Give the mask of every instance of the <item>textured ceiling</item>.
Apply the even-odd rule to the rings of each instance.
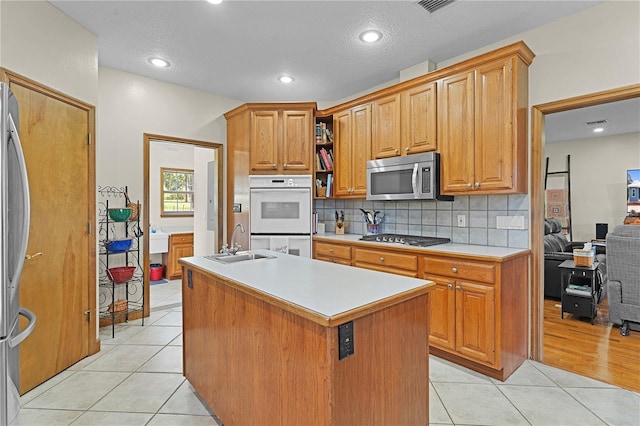
[[[410,0],[376,1],[253,1],[227,0],[216,6],[203,1],[68,1],[50,0],[53,4],[97,36],[100,65],[186,86],[242,101],[335,101],[397,78],[399,71],[427,60],[438,63],[590,7],[602,1],[483,1],[461,0],[430,14]],[[359,33],[372,27],[384,33],[381,41],[374,45],[366,45],[358,39]],[[153,69],[146,60],[154,54],[170,60],[172,67],[165,69]],[[296,81],[286,86],[276,80],[283,73],[291,74]]]

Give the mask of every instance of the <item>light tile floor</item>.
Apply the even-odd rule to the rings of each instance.
[[[142,328],[139,321],[116,326],[115,339],[111,335],[111,327],[100,329],[102,351],[79,362],[23,396],[19,424],[27,426],[78,425],[198,425],[218,425],[216,419],[199,399],[186,379],[182,376],[181,307],[180,280],[150,287],[152,312]],[[622,389],[535,362],[527,361],[504,383],[432,356],[430,360],[430,424],[463,425],[640,425],[640,394]]]

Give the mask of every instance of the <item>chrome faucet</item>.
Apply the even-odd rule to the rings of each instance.
[[[230,255],[234,255],[242,248],[241,245],[235,243],[235,237],[238,226],[243,234],[246,231],[241,223],[235,225],[232,233],[231,240],[229,246],[225,243],[222,247],[220,252]]]

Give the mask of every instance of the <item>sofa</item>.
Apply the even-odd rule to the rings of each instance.
[[[608,298],[609,318],[610,322],[621,326],[620,333],[624,336],[629,335],[629,328],[640,332],[640,225],[619,225],[614,228],[613,232],[609,233],[606,238],[607,246],[607,256],[609,273],[607,285],[609,294]]]
[[[562,225],[559,220],[552,218],[547,218],[544,222],[544,298],[561,299],[561,275],[559,265],[566,260],[573,260],[573,248],[583,248],[585,242],[570,242],[562,232]],[[607,272],[606,255],[603,249],[597,248],[596,255],[596,259],[598,263],[596,279],[597,303],[600,303],[606,295],[607,289],[605,284],[607,279]]]

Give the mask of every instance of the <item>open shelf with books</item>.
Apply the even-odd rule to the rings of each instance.
[[[324,117],[316,116],[315,137],[315,188],[315,198],[328,198],[333,196],[332,185],[334,169],[334,152],[333,147],[334,143],[333,134],[333,115]]]

